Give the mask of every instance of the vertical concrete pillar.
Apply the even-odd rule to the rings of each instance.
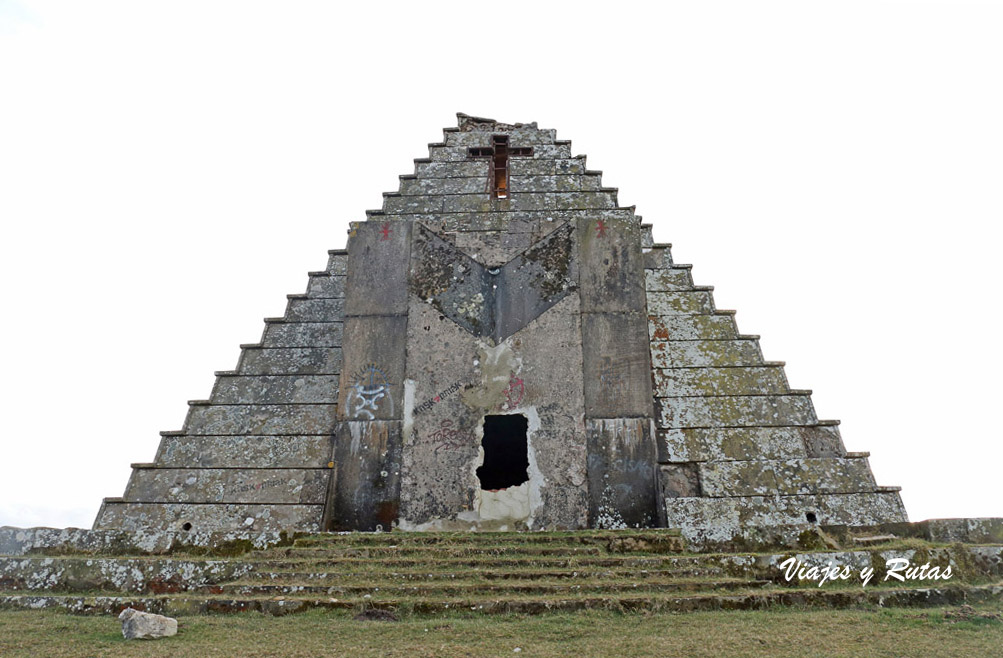
[[[587,437],[590,523],[593,527],[650,527],[659,525],[654,432],[651,425],[654,417],[642,254],[642,228],[635,217],[620,219],[579,219],[576,227],[580,254],[580,280],[586,433]]]
[[[328,516],[332,529],[388,530],[397,518],[400,492],[401,446],[401,428],[407,321],[407,277],[410,255],[411,223],[403,221],[353,223],[348,243],[348,262],[343,349],[344,362],[340,382],[338,410],[340,422],[336,435],[334,454],[337,472],[337,484]]]

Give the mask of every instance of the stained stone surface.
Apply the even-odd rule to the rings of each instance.
[[[155,639],[177,635],[178,625],[177,620],[169,617],[140,611],[130,607],[124,610],[117,616],[122,625],[122,634],[125,639]]]
[[[875,484],[864,453],[846,453],[836,422],[817,419],[809,392],[790,390],[782,363],[763,360],[757,337],[740,334],[734,312],[715,308],[712,287],[695,285],[691,266],[674,263],[669,245],[654,243],[651,226],[618,202],[618,197],[553,130],[461,116],[457,127],[444,130],[444,136],[365,220],[352,222],[346,250],[330,250],[326,270],[309,273],[305,293],[290,295],[283,317],[267,319],[260,343],[242,346],[235,370],[220,372],[208,399],[192,401],[181,430],[164,432],[153,464],[136,464],[123,498],[105,499],[94,528],[146,532],[185,533],[405,529],[562,529],[666,525],[679,528],[693,546],[769,532],[795,534],[818,525],[854,527],[907,520],[897,490]],[[525,480],[497,490],[483,489],[477,473],[488,457],[483,441],[486,416],[514,414],[525,418]],[[500,137],[508,139],[507,179],[500,189],[492,173]],[[520,437],[502,437],[499,450],[521,450]]]

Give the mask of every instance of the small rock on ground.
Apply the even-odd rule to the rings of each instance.
[[[120,613],[118,618],[122,624],[122,634],[125,639],[154,639],[176,635],[178,626],[177,620],[169,617],[139,611],[132,608],[127,608]]]

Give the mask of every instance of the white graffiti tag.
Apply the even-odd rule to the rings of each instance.
[[[356,373],[346,400],[348,415],[353,418],[370,420],[374,419],[381,400],[386,400],[389,405],[390,414],[393,414],[393,401],[390,391],[389,385],[383,372],[373,364],[366,366]]]

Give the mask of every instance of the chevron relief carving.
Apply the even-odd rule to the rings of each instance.
[[[520,330],[577,288],[577,263],[573,255],[573,227],[566,223],[499,268],[487,268],[426,227],[417,224],[411,255],[410,290],[421,299],[430,303],[446,317],[476,336],[489,338],[496,344]]]

